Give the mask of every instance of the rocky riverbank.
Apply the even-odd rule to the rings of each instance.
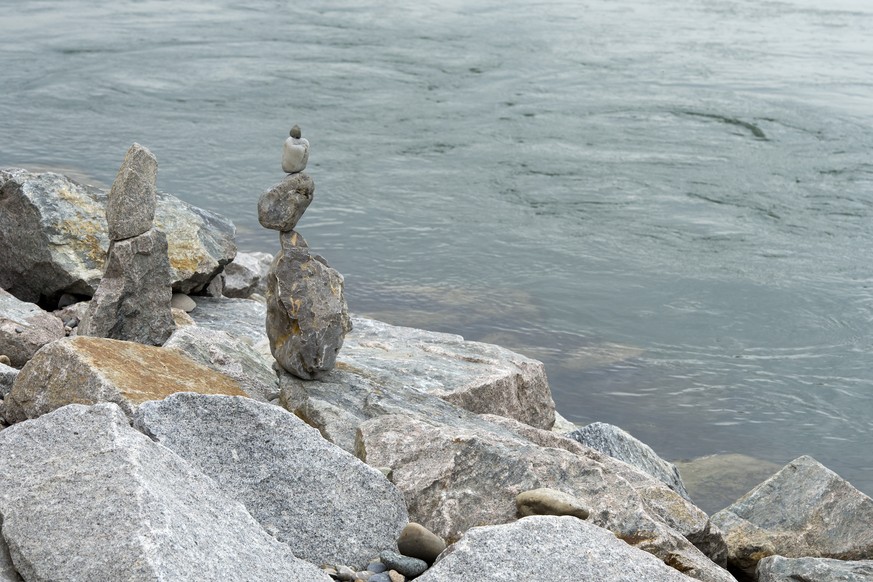
[[[873,501],[810,457],[798,458],[724,510],[710,517],[695,505],[675,467],[620,428],[598,423],[576,430],[557,416],[542,363],[500,347],[354,316],[333,369],[316,380],[304,380],[275,365],[265,327],[268,256],[237,253],[230,221],[157,192],[157,211],[147,227],[166,234],[168,265],[166,287],[176,293],[168,339],[160,345],[78,334],[81,321],[94,311],[92,298],[102,284],[110,244],[143,234],[112,235],[106,219],[107,193],[54,174],[13,169],[0,172],[0,312],[0,580],[357,580],[446,582],[464,580],[732,581],[873,580]]]

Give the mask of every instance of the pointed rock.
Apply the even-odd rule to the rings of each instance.
[[[184,391],[213,394],[246,395],[235,381],[193,361],[175,351],[116,340],[78,336],[56,341],[42,349],[21,371],[16,378],[12,390],[5,399],[8,421],[15,422],[35,418],[71,403],[95,404],[101,402],[114,402],[129,416],[143,402],[162,399],[171,394]]]
[[[0,510],[3,532],[13,561],[24,579],[30,582],[56,580],[196,581],[209,580],[252,580],[278,582],[330,582],[330,578],[313,565],[296,558],[289,547],[274,539],[254,520],[242,504],[228,497],[214,482],[167,449],[132,428],[122,411],[114,403],[92,406],[70,405],[41,418],[0,431]]]
[[[152,227],[156,205],[156,187],[157,161],[154,155],[146,148],[135,142],[128,150],[109,193],[106,211],[109,239],[115,241],[130,238],[144,233]]]
[[[78,327],[78,335],[110,338],[152,345],[162,345],[176,329],[171,310],[172,290],[170,286],[172,276],[167,255],[167,242],[164,233],[154,228],[133,238],[113,242],[110,246],[105,273],[84,317]]]

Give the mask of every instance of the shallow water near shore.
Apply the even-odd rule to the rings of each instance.
[[[313,145],[308,170],[316,182],[315,200],[298,227],[309,243],[343,274],[352,311],[504,345],[545,361],[558,409],[574,422],[606,421],[621,426],[670,459],[738,452],[779,464],[808,453],[870,495],[873,491],[873,299],[870,252],[873,235],[873,103],[871,91],[873,7],[860,0],[762,2],[747,0],[630,0],[534,3],[510,1],[382,3],[332,1],[302,7],[273,2],[92,2],[44,0],[13,5],[0,0],[8,8],[0,22],[0,166],[71,168],[104,184],[111,183],[127,147],[135,140],[149,147],[159,160],[158,188],[233,219],[242,250],[276,252],[277,237],[257,224],[256,202],[260,192],[281,179],[281,143],[295,122]]]

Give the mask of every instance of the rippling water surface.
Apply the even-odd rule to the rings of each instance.
[[[126,149],[133,140],[148,146],[159,157],[159,188],[227,216],[237,225],[241,250],[276,251],[277,237],[257,225],[255,202],[261,191],[281,179],[281,142],[296,122],[313,145],[308,170],[316,182],[316,197],[298,230],[345,275],[351,309],[387,320],[499,343],[545,360],[559,410],[574,422],[607,421],[624,427],[669,459],[735,451],[780,463],[809,453],[868,493],[873,493],[873,299],[870,250],[873,233],[873,87],[873,8],[865,1],[639,0],[524,2],[516,0],[381,2],[327,0],[302,7],[279,1],[0,1],[0,165],[71,169],[99,183],[110,184]]]

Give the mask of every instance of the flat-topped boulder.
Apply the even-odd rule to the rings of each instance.
[[[212,480],[177,455],[131,427],[127,417],[117,405],[106,403],[93,406],[71,405],[0,432],[0,521],[14,567],[26,581],[89,580],[172,581],[239,580],[282,582],[330,582],[330,578],[317,567],[295,557],[293,550],[264,531],[242,504],[229,496]]]
[[[0,288],[0,353],[7,356],[11,365],[20,369],[42,346],[65,336],[63,321],[53,315],[44,311],[34,303],[21,301],[14,296]]]
[[[780,556],[770,556],[759,561],[756,572],[757,582],[870,582],[873,578],[873,560],[852,561],[822,558],[787,558]]]
[[[106,218],[107,191],[77,183],[62,175],[54,173],[33,173],[23,169],[0,170],[0,249],[0,286],[24,301],[56,300],[63,292],[92,297],[103,274],[109,244],[108,225]],[[173,288],[185,294],[203,289],[236,254],[235,229],[230,221],[214,213],[192,206],[171,195],[157,192],[154,225],[167,235]]]
[[[15,379],[12,390],[5,399],[7,420],[14,422],[35,418],[71,403],[88,404],[111,402],[117,404],[129,416],[143,402],[162,399],[175,392],[192,392],[238,396],[247,396],[236,381],[194,361],[175,351],[136,343],[109,339],[78,336],[58,340],[40,350],[24,367]]]

